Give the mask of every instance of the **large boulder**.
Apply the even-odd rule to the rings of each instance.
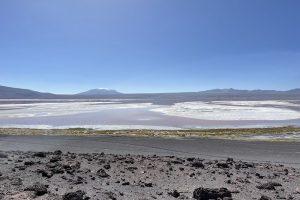
[[[48,192],[47,190],[47,186],[45,186],[45,185],[38,182],[33,185],[26,188],[25,187],[25,191],[32,191],[36,194],[34,195],[41,196],[47,193]]]
[[[193,198],[197,199],[198,200],[207,200],[218,199],[222,199],[226,197],[231,198],[232,196],[231,192],[226,188],[215,189],[207,188],[200,188],[202,187],[195,189],[193,193]]]

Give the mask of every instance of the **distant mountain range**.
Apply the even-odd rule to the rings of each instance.
[[[56,95],[49,93],[44,93],[31,90],[27,89],[11,88],[13,87],[0,86],[0,99],[23,99],[40,98],[54,98]]]
[[[107,95],[112,95],[121,94],[121,93],[115,90],[104,88],[97,88],[99,89],[94,89],[86,91],[86,92],[79,93],[76,95],[87,96],[92,96]]]
[[[269,94],[271,93],[276,94],[293,93],[299,93],[300,95],[300,89],[294,89],[285,91],[269,90],[259,90],[261,89],[253,90],[241,90],[230,88],[228,89],[217,89],[202,91],[200,91],[200,93],[204,93],[209,94],[209,93],[214,94],[218,94],[216,93],[223,94],[233,94],[240,93],[238,94],[246,93],[244,94],[255,93],[260,93]]]
[[[295,89],[286,91],[266,90],[240,90],[229,88],[231,89],[217,89],[204,91],[194,92],[165,93],[149,93],[131,94],[127,94],[121,93],[115,90],[102,88],[94,89],[84,92],[72,95],[62,95],[47,93],[40,92],[26,89],[22,89],[3,86],[0,86],[0,99],[83,99],[87,98],[89,99],[104,98],[135,99],[140,101],[138,102],[144,102],[149,101],[160,104],[165,104],[186,101],[208,101],[215,100],[213,101],[224,100],[270,100],[279,99],[300,100],[300,89]]]

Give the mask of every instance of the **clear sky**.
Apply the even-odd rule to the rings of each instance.
[[[300,0],[132,0],[4,0],[0,0],[0,85],[4,85],[58,93],[74,93],[94,88],[110,88],[125,92],[157,92],[196,91],[216,88],[263,89],[274,89],[283,90],[300,87]]]

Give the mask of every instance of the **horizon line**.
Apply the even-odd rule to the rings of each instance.
[[[155,94],[174,93],[191,93],[204,92],[218,90],[227,90],[246,91],[268,91],[285,92],[300,89],[300,87],[297,87],[289,89],[284,90],[270,89],[254,88],[256,89],[246,89],[230,87],[226,88],[215,88],[202,90],[192,91],[174,91],[156,92],[123,92],[116,89],[107,88],[95,87],[97,88],[88,89],[84,91],[80,91],[75,93],[59,93],[43,91],[38,90],[34,89],[26,88],[22,88],[14,86],[0,85],[0,87],[6,87],[10,88],[19,89],[29,90],[42,93],[48,93],[56,95],[77,95],[80,93],[85,92],[91,90],[98,90],[96,89],[103,90],[113,90],[119,92],[121,93],[119,94]]]

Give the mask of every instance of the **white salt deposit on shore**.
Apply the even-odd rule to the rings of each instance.
[[[293,107],[300,107],[300,104],[296,104],[292,102],[294,101],[273,101],[267,100],[265,101],[212,101],[213,104],[224,105],[244,106],[276,106]]]
[[[6,104],[0,105],[1,112],[0,113],[0,119],[11,118],[33,117],[52,116],[70,115],[83,113],[96,112],[111,109],[123,109],[146,108],[152,105],[149,103],[141,103],[127,104],[123,104],[108,102],[69,102],[67,103],[45,103],[23,104]]]
[[[90,129],[99,130],[133,130],[142,129],[161,130],[184,130],[181,128],[165,126],[161,126],[141,125],[74,125],[62,126],[42,125],[22,125],[12,124],[10,125],[0,125],[0,128],[20,128],[39,129],[61,129],[80,128]]]
[[[221,102],[189,102],[177,103],[171,106],[163,106],[159,108],[151,109],[151,111],[159,112],[163,113],[167,115],[175,116],[192,118],[204,120],[283,120],[300,119],[300,112],[283,107],[276,107],[276,105],[287,106],[291,105],[300,107],[300,105],[294,104],[288,102],[274,101],[261,101],[257,102],[251,101],[223,101]],[[275,107],[270,107],[273,105]]]

